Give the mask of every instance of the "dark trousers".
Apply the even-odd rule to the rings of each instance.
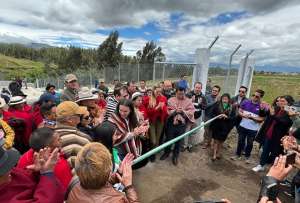
[[[239,126],[238,129],[238,134],[239,134],[238,138],[238,142],[236,154],[237,156],[241,156],[242,151],[245,150],[245,154],[246,158],[248,158],[250,157],[253,146],[253,142],[255,137],[257,133],[257,131],[250,130]],[[247,144],[246,142],[247,140]],[[246,148],[245,146],[246,144]]]
[[[273,163],[276,157],[276,154],[272,153],[271,150],[271,139],[270,141],[267,137],[264,142],[263,149],[260,159],[260,165],[263,166],[268,163]]]
[[[170,119],[167,121],[166,128],[166,142],[179,136],[185,133],[186,125],[187,124],[182,124],[174,125],[172,119]],[[180,148],[180,143],[182,140],[175,142],[175,146],[173,150],[173,156],[177,157],[179,156]],[[171,146],[165,148],[165,153],[170,153],[171,151]]]

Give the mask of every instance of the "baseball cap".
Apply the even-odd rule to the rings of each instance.
[[[87,108],[83,106],[80,106],[74,102],[70,101],[66,101],[59,104],[56,109],[56,113],[57,117],[69,116],[78,115],[82,115],[86,114],[87,110]]]
[[[65,81],[69,83],[69,82],[73,81],[77,81],[78,80],[76,76],[73,74],[67,74],[65,78]]]

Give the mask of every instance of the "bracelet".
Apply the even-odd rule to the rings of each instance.
[[[130,185],[125,187],[124,190],[126,193],[129,189],[133,188],[133,185],[132,184]]]

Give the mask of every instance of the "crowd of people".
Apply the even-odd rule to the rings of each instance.
[[[177,137],[211,119],[218,117],[205,127],[204,136],[199,130],[163,150],[160,160],[166,160],[172,152],[172,162],[176,167],[179,163],[180,154],[186,150],[190,152],[200,144],[205,149],[209,149],[212,163],[223,157],[222,147],[232,129],[236,128],[238,133],[236,153],[231,159],[235,161],[244,161],[248,164],[252,164],[251,154],[254,141],[258,142],[262,151],[258,165],[252,169],[256,172],[264,171],[269,163],[273,165],[264,178],[258,201],[263,203],[272,200],[269,194],[269,186],[284,180],[293,167],[287,164],[285,153],[297,153],[296,164],[300,163],[298,156],[300,149],[298,145],[300,122],[299,113],[290,107],[295,103],[290,95],[278,96],[271,105],[263,101],[264,91],[258,88],[250,98],[246,98],[248,87],[240,86],[238,95],[232,97],[227,93],[221,94],[221,87],[217,85],[212,86],[210,80],[206,91],[202,91],[202,82],[197,82],[190,88],[187,78],[183,75],[178,82],[164,81],[152,87],[147,87],[146,81],[142,80],[139,85],[133,80],[125,84],[115,80],[112,89],[108,88],[104,82],[97,83],[96,88],[81,87],[75,74],[68,74],[65,78],[65,89],[60,93],[56,91],[54,85],[48,84],[38,101],[31,105],[27,104],[26,96],[19,85],[13,82],[0,99],[0,192],[0,202],[64,202],[135,202],[139,202],[137,194],[132,184],[132,169],[137,169],[157,160],[156,154],[132,166],[133,160],[164,143]],[[293,195],[298,199],[300,194],[300,173],[294,177]]]

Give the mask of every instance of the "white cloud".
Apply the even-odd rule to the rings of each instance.
[[[70,38],[73,42],[80,43],[88,47],[96,47],[107,37],[102,34],[96,34],[95,30],[99,29],[127,27],[139,27],[149,22],[153,22],[163,33],[163,37],[157,41],[167,55],[168,60],[181,61],[192,61],[195,49],[201,47],[207,47],[217,34],[221,37],[212,50],[212,62],[227,63],[230,53],[240,42],[243,46],[234,59],[236,64],[245,53],[251,49],[255,49],[254,55],[258,65],[286,65],[300,67],[300,47],[300,3],[295,0],[250,0],[242,0],[238,1],[230,0],[219,1],[215,0],[208,1],[188,0],[190,1],[176,0],[171,1],[165,0],[149,0],[145,1],[139,0],[88,0],[84,1],[78,0],[46,0],[42,1],[32,0],[27,0],[21,3],[17,0],[4,1],[0,0],[0,41],[26,43],[31,41],[56,45],[60,42],[61,37]],[[200,24],[219,14],[235,11],[246,11],[252,15],[223,25],[205,26]],[[124,53],[132,55],[145,44],[146,40],[140,38],[132,39],[122,37]],[[177,26],[173,26],[170,17],[171,13],[183,13]]]

